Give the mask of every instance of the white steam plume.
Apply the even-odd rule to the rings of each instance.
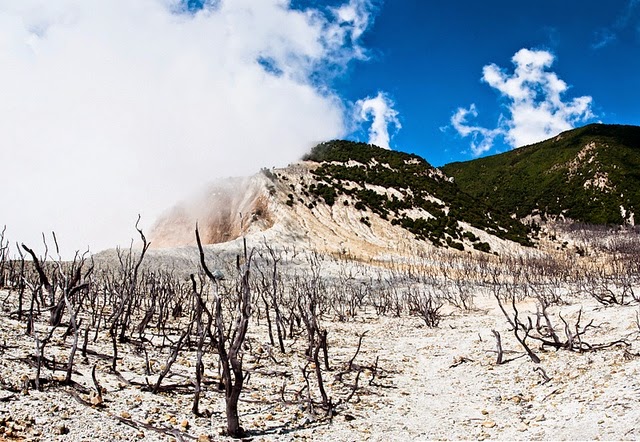
[[[125,243],[135,236],[133,226],[139,212],[148,228],[159,213],[216,177],[251,174],[263,166],[283,165],[300,157],[314,142],[344,136],[346,124],[343,101],[330,90],[329,79],[336,65],[367,56],[357,40],[370,21],[368,0],[353,0],[338,10],[294,10],[287,0],[224,0],[206,3],[200,11],[188,11],[179,0],[0,0],[0,190],[0,226],[7,224],[7,237],[39,247],[42,233],[55,230],[64,251],[83,250],[89,245],[92,251]]]

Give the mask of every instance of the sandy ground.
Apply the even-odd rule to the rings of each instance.
[[[301,373],[303,342],[287,342],[295,351],[282,356],[267,344],[264,324],[251,323],[251,352],[245,357],[245,367],[252,371],[240,403],[241,421],[252,440],[291,440],[388,441],[452,439],[547,440],[637,440],[640,436],[640,356],[639,331],[636,321],[637,305],[604,308],[590,299],[569,299],[568,304],[552,308],[553,317],[573,318],[582,307],[584,322],[593,319],[596,326],[584,336],[593,345],[625,338],[630,346],[619,345],[595,352],[543,351],[532,345],[542,361],[538,365],[524,357],[494,299],[478,289],[472,313],[449,309],[438,328],[426,328],[417,317],[377,317],[373,311],[363,312],[348,322],[323,322],[329,331],[329,353],[333,371],[324,373],[329,393],[335,400],[347,397],[354,378],[348,374],[344,383],[334,380],[337,373],[345,369],[356,348],[359,333],[367,331],[355,364],[372,365],[377,356],[379,371],[370,386],[372,372],[365,370],[359,381],[360,386],[349,403],[341,405],[332,420],[315,418],[307,413],[303,401],[296,402],[295,393],[304,385]],[[186,389],[155,395],[127,382],[146,382],[143,374],[144,358],[131,348],[122,350],[121,380],[109,372],[110,361],[91,354],[86,361],[78,354],[75,381],[91,388],[90,368],[96,363],[99,383],[106,389],[103,407],[91,407],[81,404],[68,393],[69,387],[47,384],[42,391],[14,392],[26,377],[33,379],[34,370],[20,359],[34,353],[34,340],[24,334],[25,325],[7,317],[12,304],[9,298],[0,317],[0,440],[174,440],[170,436],[143,426],[172,431],[183,439],[220,440],[224,421],[224,397],[213,382],[202,395],[201,408],[210,411],[210,417],[196,417],[191,414],[192,390]],[[188,384],[192,378],[195,356],[193,352],[181,354],[164,384]],[[71,340],[62,341],[57,334],[47,354],[54,354],[63,365]],[[502,334],[507,363],[497,366],[493,328]],[[207,379],[216,380],[216,354],[205,355]],[[107,356],[111,354],[106,338],[88,347]],[[150,355],[157,370],[169,356],[167,351]],[[61,378],[65,373],[43,369],[43,378]],[[522,315],[535,311],[532,302],[520,305]],[[540,367],[551,380],[544,381]],[[266,356],[271,351],[278,363]],[[122,421],[139,425],[135,429]]]

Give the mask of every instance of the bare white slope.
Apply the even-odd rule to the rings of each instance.
[[[332,254],[337,254],[366,259],[378,259],[390,256],[411,256],[433,248],[430,243],[416,240],[413,234],[400,226],[396,226],[368,210],[359,210],[354,207],[354,200],[346,195],[339,195],[332,206],[325,204],[323,200],[305,191],[315,181],[310,172],[318,164],[307,162],[301,162],[285,168],[262,172],[248,178],[236,178],[215,182],[202,194],[173,208],[157,222],[151,233],[150,238],[153,248],[171,248],[195,244],[194,229],[197,221],[204,244],[220,244],[219,248],[227,248],[223,244],[233,245],[234,240],[244,236],[253,244],[266,242],[283,246],[297,247]],[[504,252],[512,251],[520,247],[509,241],[505,241],[464,224],[465,230],[472,231],[484,241],[489,242],[493,251]],[[412,213],[413,217],[430,218],[430,214],[423,210]],[[379,192],[394,193],[395,189],[373,189]]]
[[[635,323],[636,307],[620,306],[604,309],[591,299],[577,298],[553,311],[573,322],[580,307],[586,319],[594,319],[598,327],[591,330],[586,338],[592,343],[601,343],[624,337],[632,343],[630,347],[616,346],[597,352],[542,351],[535,349],[542,361],[534,365],[522,352],[501,312],[489,294],[478,289],[476,301],[480,310],[464,313],[452,310],[438,329],[425,329],[416,317],[378,317],[369,310],[349,322],[324,322],[329,330],[331,363],[338,367],[353,357],[359,333],[368,332],[355,362],[368,365],[378,358],[379,376],[370,386],[371,372],[363,373],[357,394],[332,421],[312,422],[303,407],[281,403],[282,380],[279,371],[292,373],[286,382],[286,398],[291,400],[304,384],[300,369],[304,364],[304,342],[300,341],[292,352],[276,356],[284,365],[264,361],[255,369],[239,404],[243,427],[257,433],[255,441],[315,441],[502,440],[637,440],[640,436],[639,422],[640,368],[638,329]],[[213,412],[210,418],[191,415],[191,394],[153,394],[122,382],[108,370],[110,362],[91,357],[90,364],[79,359],[74,380],[91,389],[91,364],[97,364],[99,381],[105,389],[105,408],[88,407],[77,402],[62,388],[51,388],[41,392],[31,389],[28,394],[0,391],[0,413],[0,428],[10,440],[102,441],[125,440],[172,440],[146,428],[135,429],[119,422],[119,417],[148,424],[152,427],[174,429],[204,441],[233,440],[219,435],[224,423],[224,398],[221,392],[210,386],[202,396],[201,407]],[[33,353],[33,339],[24,334],[24,324],[0,314],[0,342],[8,342],[0,368],[3,385],[21,385],[21,377],[33,376],[34,370],[20,359]],[[124,378],[143,382],[144,355],[125,345],[120,370]],[[171,369],[180,380],[192,378],[195,352],[181,354]],[[250,332],[254,345],[268,348],[265,322],[252,321]],[[68,355],[69,341],[55,338],[46,351],[62,362]],[[497,366],[492,328],[501,333],[508,363]],[[104,355],[112,351],[107,335],[89,347]],[[215,376],[216,354],[207,350],[204,357],[208,376]],[[155,367],[160,367],[168,354],[150,350],[149,356]],[[340,383],[334,383],[332,373],[327,373],[327,387],[332,394],[339,394]],[[531,302],[518,305],[522,315],[535,315],[535,309]],[[247,354],[246,367],[257,365],[254,357]],[[46,377],[61,376],[45,369]],[[539,369],[551,379],[545,382]],[[69,434],[59,434],[63,427]],[[8,293],[0,292],[4,300]]]

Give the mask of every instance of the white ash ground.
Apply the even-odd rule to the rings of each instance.
[[[542,362],[536,365],[524,356],[497,366],[492,328],[501,331],[507,359],[523,355],[494,299],[479,290],[476,299],[477,310],[466,313],[451,309],[436,329],[425,328],[417,317],[378,317],[372,312],[363,312],[348,322],[323,322],[329,329],[329,354],[334,371],[325,373],[329,394],[335,398],[346,396],[345,386],[334,381],[334,375],[349,362],[355,351],[359,334],[367,330],[356,364],[369,365],[378,357],[381,376],[369,387],[370,372],[361,375],[359,390],[331,421],[312,419],[302,406],[282,403],[280,391],[286,378],[285,399],[294,400],[294,392],[302,388],[303,338],[294,344],[295,352],[283,355],[271,348],[280,365],[269,358],[265,324],[253,322],[250,327],[252,351],[245,357],[245,367],[252,372],[240,402],[241,423],[254,440],[372,440],[494,439],[505,440],[638,440],[640,433],[636,423],[640,421],[640,357],[639,331],[636,322],[637,306],[619,306],[604,308],[589,298],[570,299],[568,304],[552,308],[555,320],[560,310],[565,318],[573,318],[582,306],[584,322],[593,319],[596,326],[584,338],[591,343],[604,343],[624,338],[630,343],[595,352],[542,351],[532,344]],[[23,376],[34,377],[35,370],[19,359],[34,353],[34,339],[25,335],[25,324],[8,318],[11,298],[0,316],[0,382],[0,439],[53,441],[116,440],[171,440],[175,438],[145,428],[135,429],[118,421],[118,417],[159,428],[172,429],[201,440],[220,440],[224,421],[224,399],[214,383],[208,386],[201,400],[201,410],[210,410],[211,417],[197,418],[191,414],[192,392],[153,394],[124,383],[108,372],[109,360],[90,355],[85,362],[78,353],[74,380],[92,389],[90,370],[95,363],[99,381],[106,390],[103,409],[81,405],[65,391],[71,387],[45,385],[43,392],[13,393],[7,389],[19,387]],[[144,357],[125,345],[120,348],[123,358],[118,367],[126,380],[144,382]],[[164,384],[188,384],[193,376],[195,352],[181,354]],[[46,352],[64,365],[71,340],[61,343],[59,331]],[[217,375],[216,354],[206,354],[206,375],[210,380]],[[88,348],[110,356],[110,342],[104,337]],[[167,350],[162,354],[150,354],[158,369],[169,355]],[[521,304],[521,315],[536,313],[532,302]],[[61,377],[64,373],[43,369],[43,377]],[[545,383],[540,373],[533,370],[540,366],[552,380]],[[148,376],[152,384],[157,376]]]

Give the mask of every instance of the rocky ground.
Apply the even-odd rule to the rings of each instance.
[[[448,309],[438,328],[426,328],[417,317],[378,317],[371,311],[362,312],[347,322],[327,322],[331,371],[324,373],[329,394],[335,401],[344,400],[353,392],[354,372],[343,375],[343,383],[336,380],[355,353],[359,336],[365,331],[361,349],[354,360],[353,367],[364,366],[355,392],[348,402],[339,406],[333,419],[310,414],[306,406],[302,371],[304,342],[287,342],[295,350],[283,355],[269,346],[264,322],[252,324],[245,366],[251,373],[240,403],[241,421],[251,440],[398,440],[470,439],[531,440],[637,440],[640,436],[640,406],[640,329],[637,322],[638,306],[603,307],[591,299],[573,297],[551,311],[555,321],[559,311],[570,325],[582,308],[582,326],[592,319],[594,326],[583,337],[592,345],[624,340],[628,342],[594,352],[544,351],[532,344],[542,363],[535,364],[522,352],[494,298],[478,288],[473,312]],[[169,349],[149,351],[153,374],[144,377],[145,357],[133,347],[121,347],[120,377],[109,372],[111,348],[105,336],[90,344],[87,359],[78,354],[74,379],[81,387],[62,386],[55,380],[64,378],[64,372],[44,369],[41,376],[48,380],[40,392],[33,388],[34,368],[26,363],[36,346],[33,338],[25,335],[25,323],[8,318],[13,306],[12,296],[2,291],[3,312],[0,316],[0,440],[49,440],[53,441],[112,440],[221,440],[224,426],[224,398],[217,386],[217,356],[212,351],[205,355],[207,386],[201,400],[202,418],[191,414],[194,352],[180,354],[164,384],[177,386],[171,391],[153,394],[140,385],[154,382],[168,355]],[[72,340],[62,338],[62,328],[46,350],[63,366]],[[501,332],[507,363],[496,365],[496,345],[492,329]],[[102,404],[96,401],[91,372],[93,365],[104,391]],[[522,317],[536,313],[533,302],[519,304]],[[317,391],[312,384],[312,395],[317,399]]]

